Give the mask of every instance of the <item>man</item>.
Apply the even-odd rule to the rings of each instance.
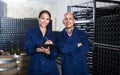
[[[59,49],[61,53],[62,62],[61,67],[62,65],[62,75],[89,75],[88,68],[86,60],[86,55],[90,49],[88,40],[86,35],[82,30],[78,30],[78,29],[74,27],[74,17],[72,13],[68,12],[64,14],[64,18],[63,23],[65,27],[62,32],[59,33],[58,37],[58,41]]]

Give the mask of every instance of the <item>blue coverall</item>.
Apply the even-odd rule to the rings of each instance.
[[[24,45],[24,49],[26,52],[30,57],[28,68],[28,70],[27,75],[59,75],[59,73],[57,65],[55,60],[58,56],[58,50],[54,47],[49,47],[51,48],[50,51],[51,49],[50,55],[44,54],[45,53],[36,52],[36,47],[40,46],[40,45],[44,44],[44,43],[46,39],[46,38],[53,41],[54,43],[56,40],[54,33],[49,29],[48,28],[44,37],[43,37],[41,32],[39,28],[40,27],[36,27],[31,29],[27,32],[27,33]]]
[[[88,66],[86,60],[86,55],[90,49],[89,44],[89,42],[85,33],[83,32],[85,31],[79,30],[76,28],[75,27],[72,33],[72,35],[73,36],[69,37],[66,31],[65,30],[65,29],[59,33],[58,38],[58,42],[57,42],[59,46],[58,46],[61,53],[62,61],[61,60],[62,64],[62,75],[89,75]],[[81,47],[78,47],[78,43],[80,43],[81,41],[82,45]]]

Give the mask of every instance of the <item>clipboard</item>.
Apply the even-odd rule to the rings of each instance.
[[[42,47],[46,48],[51,47],[55,47],[57,45],[55,44],[43,44],[36,47],[38,47],[38,48]]]

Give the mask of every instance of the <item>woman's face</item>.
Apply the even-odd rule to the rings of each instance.
[[[46,28],[46,27],[50,21],[50,17],[47,13],[43,13],[38,20],[39,20],[39,25],[44,28]]]

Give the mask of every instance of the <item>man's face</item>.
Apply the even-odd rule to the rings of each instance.
[[[67,13],[64,15],[64,19],[63,22],[66,28],[72,28],[74,25],[74,19],[72,13]]]

